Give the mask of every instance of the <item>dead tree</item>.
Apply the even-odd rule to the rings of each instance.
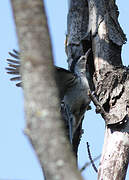
[[[96,106],[97,112],[100,113],[105,121],[106,128],[105,135],[104,145],[98,173],[98,179],[102,179],[106,180],[113,179],[121,180],[125,179],[128,164],[129,156],[129,88],[129,68],[123,66],[121,57],[121,53],[122,45],[126,42],[126,38],[119,24],[118,19],[119,12],[116,4],[114,0],[108,0],[110,1],[102,0],[82,0],[78,1],[74,0],[71,0],[68,16],[68,25],[67,46],[66,51],[67,51],[69,67],[72,71],[77,60],[81,56],[90,48],[92,49],[92,54],[91,54],[87,63],[87,68],[89,75],[89,82],[92,93],[93,91],[95,96],[91,96],[93,101]]]
[[[78,61],[90,48],[91,50],[86,66],[86,76],[90,85],[89,95],[96,106],[96,111],[101,114],[105,122],[106,127],[103,151],[98,172],[98,179],[102,179],[106,180],[112,179],[121,180],[125,179],[128,164],[129,150],[129,91],[129,68],[123,66],[121,56],[122,45],[126,42],[126,38],[118,22],[118,18],[119,12],[114,0],[105,1],[107,0],[69,0],[68,25],[66,44],[66,51],[68,58],[69,69],[71,72],[75,72],[75,68]],[[65,137],[65,134],[60,115],[59,110],[58,91],[56,87],[55,79],[53,78],[54,72],[52,61],[52,57],[50,49],[50,44],[48,31],[44,12],[42,15],[42,1],[38,0],[36,1],[32,0],[28,1],[24,0],[12,0],[13,7],[21,51],[22,63],[21,71],[23,79],[23,85],[25,97],[25,106],[27,121],[27,127],[26,132],[31,140],[46,174],[46,179],[82,179],[76,168],[75,161],[70,151],[70,147]],[[81,126],[83,118],[82,117],[80,123],[77,127],[73,140],[74,151],[77,153],[81,134]]]

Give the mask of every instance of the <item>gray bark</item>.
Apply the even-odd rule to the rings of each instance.
[[[87,0],[71,0],[68,15],[68,31],[66,49],[68,59],[69,69],[74,73],[74,68],[77,61],[81,56],[85,54],[88,49],[91,48],[92,52],[88,60],[86,68],[91,91],[95,91],[95,96],[101,105],[100,112],[105,121],[106,127],[104,145],[98,173],[98,179],[112,179],[116,180],[125,179],[128,164],[129,150],[129,95],[128,91],[129,87],[129,69],[122,65],[121,53],[122,45],[126,42],[126,38],[118,22],[118,10],[114,0]],[[58,94],[55,81],[52,77],[54,73],[53,65],[51,60],[52,56],[50,50],[50,44],[47,26],[45,18],[45,13],[42,14],[42,1],[38,0],[36,1],[30,0],[29,2],[25,0],[12,0],[18,35],[21,52],[22,62],[22,66],[21,70],[23,78],[23,85],[25,96],[25,104],[27,123],[27,129],[26,131],[36,151],[41,163],[45,170],[46,176],[49,179],[81,179],[80,175],[75,167],[75,161],[70,151],[70,148],[65,136],[59,110]],[[73,144],[77,150],[79,144],[81,133],[81,125],[79,130],[78,130]]]
[[[16,28],[18,36],[20,48],[22,64],[21,70],[23,85],[25,101],[25,110],[27,127],[25,130],[25,132],[28,136],[35,150],[40,162],[42,167],[44,168],[46,179],[51,180],[55,180],[59,179],[66,180],[71,179],[77,180],[82,179],[80,174],[76,167],[76,162],[65,134],[64,127],[60,113],[60,110],[58,94],[58,89],[57,89],[54,77],[54,71],[52,59],[51,48],[46,18],[43,4],[42,0],[28,0],[30,1],[22,0],[12,0],[12,5],[16,24]]]
[[[69,70],[74,73],[75,73],[76,69],[76,64],[80,57],[82,57],[89,49],[89,47],[88,46],[84,47],[85,43],[84,44],[86,35],[87,37],[88,21],[88,5],[85,0],[79,1],[74,0],[70,0],[69,5],[69,9],[67,19],[67,32],[66,51],[68,59],[67,59],[69,67]],[[73,149],[76,155],[77,155],[79,143],[80,143],[81,138],[83,130],[82,129],[82,122],[84,118],[82,118],[82,115],[81,112],[79,117],[76,116],[77,119],[76,122],[80,122],[80,124],[75,133],[72,145],[73,145]],[[88,70],[88,68],[86,68],[86,72],[87,78],[89,77]],[[84,108],[83,116],[86,110]],[[82,108],[83,107],[79,107],[78,110]],[[88,60],[89,58],[90,54],[89,56],[88,54]],[[92,83],[88,84],[91,85],[91,84]],[[79,92],[78,93],[79,95]]]
[[[129,73],[128,69],[122,65],[121,55],[121,51],[122,45],[126,42],[126,38],[118,22],[118,10],[115,1],[106,1],[90,0],[89,3],[90,12],[89,17],[90,20],[89,29],[92,35],[92,44],[94,59],[95,71],[94,75],[95,91],[96,96],[105,111],[106,112],[101,114],[104,119],[106,124],[106,128],[104,144],[98,175],[98,179],[114,179],[118,180],[121,179],[125,179],[128,164],[129,150],[129,116],[129,110],[128,106],[129,100],[129,95],[128,91],[129,87]]]
[[[128,91],[129,87],[129,69],[123,66],[121,57],[121,53],[122,45],[126,42],[126,38],[119,24],[118,19],[119,12],[114,0],[97,0],[79,1],[71,0],[68,17],[68,22],[67,51],[69,67],[72,71],[77,60],[81,55],[85,53],[88,48],[92,48],[92,53],[87,63],[87,67],[89,74],[89,82],[91,89],[94,93],[99,105],[101,105],[101,108],[96,107],[101,114],[105,121],[106,127],[104,145],[98,173],[98,179],[114,179],[118,180],[121,179],[125,179],[128,164],[129,150],[129,110],[129,95]]]
[[[129,156],[129,127],[129,122],[126,127],[127,128],[119,129],[121,130],[110,128],[106,128],[105,135],[103,150],[100,163],[98,175],[98,179],[103,180],[101,179],[108,180],[124,180],[126,176],[127,166],[128,168]]]

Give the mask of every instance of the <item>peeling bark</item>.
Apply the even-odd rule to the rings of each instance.
[[[129,91],[129,69],[122,64],[121,53],[122,45],[126,42],[126,38],[118,22],[118,9],[115,3],[115,0],[77,0],[71,0],[68,15],[68,33],[67,37],[66,50],[68,58],[69,70],[74,73],[75,64],[80,57],[85,54],[90,47],[92,51],[88,60],[86,67],[87,71],[86,75],[89,81],[90,87],[103,110],[101,114],[105,121],[106,127],[105,137],[103,151],[98,172],[98,180],[110,180],[108,179],[118,180],[125,179],[129,158]],[[29,130],[29,136],[37,152],[41,163],[44,167],[48,179],[82,179],[74,167],[75,162],[71,153],[67,154],[70,148],[65,138],[60,116],[59,111],[58,95],[54,79],[52,78],[54,73],[53,66],[50,60],[52,58],[51,54],[48,50],[50,47],[47,31],[46,21],[43,20],[45,15],[45,13],[41,19],[38,15],[42,14],[42,5],[41,1],[12,0],[12,3],[15,3],[14,10],[17,27],[20,45],[22,52],[22,70],[25,94],[25,102],[26,110],[28,106],[30,110],[27,110],[27,126]],[[77,154],[78,147],[82,131],[81,130],[82,121],[74,139],[74,147]],[[47,100],[52,103],[43,104]],[[51,134],[51,136],[44,136],[44,134]],[[40,24],[44,24],[45,25],[41,28]],[[28,14],[29,19],[26,19]],[[25,61],[26,58],[30,61]],[[47,68],[49,64],[50,69]],[[45,154],[42,153],[44,150]]]
[[[122,45],[126,42],[126,37],[121,28],[118,21],[118,17],[119,13],[115,0],[95,0],[79,1],[71,0],[71,5],[69,10],[68,19],[68,30],[67,51],[69,67],[74,72],[74,65],[79,57],[84,53],[86,49],[91,48],[92,52],[87,64],[87,75],[91,89],[91,92],[94,91],[95,98],[99,105],[101,105],[100,112],[105,121],[106,126],[105,139],[103,151],[98,174],[98,179],[124,179],[125,177],[128,163],[129,151],[129,121],[129,69],[123,66],[121,56]]]
[[[89,23],[89,30],[92,36],[92,46],[94,58],[95,74],[94,72],[95,95],[98,100],[103,108],[105,112],[101,114],[105,121],[107,128],[106,126],[105,138],[102,157],[101,158],[99,170],[98,175],[98,179],[124,179],[125,177],[128,164],[129,150],[129,144],[127,143],[129,140],[129,122],[129,110],[128,106],[129,98],[129,91],[128,93],[129,85],[129,73],[128,69],[122,65],[121,53],[122,45],[126,42],[126,38],[119,24],[118,19],[118,9],[114,1],[107,1],[89,0]]]
[[[108,70],[106,69],[102,71],[103,72],[98,75],[101,75],[101,79],[98,83],[96,87],[96,94],[98,98],[98,99],[106,113],[106,116],[102,115],[103,116],[105,120],[107,125],[110,125],[122,123],[122,120],[124,124],[124,122],[128,116],[129,97],[128,95],[129,83],[129,72],[128,68],[124,67],[118,67],[120,68],[108,69]],[[107,88],[108,86],[108,90]]]

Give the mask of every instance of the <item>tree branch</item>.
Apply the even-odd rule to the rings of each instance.
[[[94,163],[94,159],[93,161],[90,150],[89,143],[87,141],[87,147],[89,158],[93,168],[97,174],[98,171]]]
[[[51,180],[55,180],[59,179],[66,180],[71,179],[77,180],[82,179],[80,174],[76,167],[76,162],[72,152],[64,131],[64,127],[60,113],[60,108],[59,104],[58,91],[55,80],[54,75],[55,77],[52,59],[51,46],[49,36],[47,23],[44,8],[44,3],[40,0],[28,0],[30,1],[22,0],[12,0],[12,4],[16,25],[20,48],[22,64],[21,70],[22,76],[23,85],[25,101],[25,110],[27,125],[26,132],[35,150],[40,161],[42,167],[44,168],[46,179]]]

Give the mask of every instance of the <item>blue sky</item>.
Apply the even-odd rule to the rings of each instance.
[[[0,167],[0,180],[33,180],[37,179],[39,180],[43,180],[42,175],[41,169],[35,154],[26,136],[24,135],[23,130],[25,126],[23,95],[22,90],[16,87],[14,83],[9,81],[10,76],[5,73],[5,68],[8,64],[4,61],[9,57],[8,52],[15,48],[18,49],[18,46],[11,8],[9,0],[5,0],[1,2],[0,11],[0,20],[1,24],[0,29],[0,80],[1,87],[0,100]],[[55,64],[62,67],[67,68],[66,56],[64,50],[64,45],[66,30],[67,3],[66,0],[45,0],[46,4],[48,18],[52,41]],[[103,143],[104,133],[104,123],[100,115],[96,115],[93,108],[92,110],[86,113],[86,117],[84,121],[83,128],[85,129],[85,133],[79,149],[79,167],[81,167],[85,162],[89,161],[86,148],[86,142],[88,141],[90,145],[92,156],[95,157],[101,153]],[[128,7],[129,5],[129,1],[125,0],[123,4],[121,0],[116,0],[120,11],[120,17],[119,19],[122,27],[128,38],[129,36],[129,23],[128,19],[129,15]],[[97,176],[92,167],[88,167],[83,174],[86,180],[96,179]],[[127,43],[123,48],[122,54],[122,58],[125,65],[129,65],[129,44]],[[97,161],[96,164],[98,166],[99,161]]]

